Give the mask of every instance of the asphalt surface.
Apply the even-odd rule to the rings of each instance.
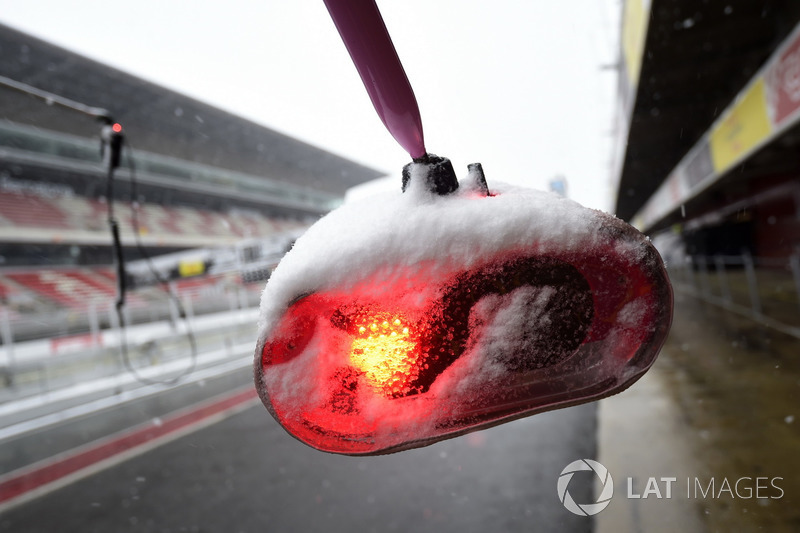
[[[746,532],[794,533],[800,530],[800,412],[798,400],[800,389],[800,363],[796,338],[696,298],[696,292],[676,291],[674,320],[671,333],[653,368],[637,384],[621,394],[599,402],[599,459],[614,477],[616,495],[608,508],[596,516],[596,533],[682,532],[693,533],[737,531]],[[628,478],[632,479],[633,492],[642,496],[649,478],[659,480],[663,497],[626,498]],[[676,477],[675,489],[671,497],[666,497],[661,476]],[[707,489],[713,479],[717,490],[705,495],[696,491],[698,483]],[[769,488],[750,492],[760,478]],[[725,479],[735,490],[731,493],[721,491]]]
[[[9,472],[55,456],[105,437],[149,421],[153,421],[187,406],[198,403],[211,397],[242,386],[249,379],[249,368],[218,376],[212,379],[186,385],[124,403],[113,408],[49,426],[41,430],[25,433],[0,443],[0,473]]]
[[[555,484],[562,469],[576,459],[595,457],[597,428],[595,403],[543,414],[423,448],[387,456],[354,458],[320,453],[294,440],[258,405],[5,511],[0,518],[0,531],[29,532],[91,532],[412,531],[551,531],[584,532],[593,530],[593,518],[572,515],[560,504]],[[173,409],[249,381],[249,374],[242,371],[198,386],[194,385],[99,413],[2,444],[5,467],[35,460],[149,417],[161,416]],[[593,502],[591,480],[575,478],[568,489],[576,502]]]

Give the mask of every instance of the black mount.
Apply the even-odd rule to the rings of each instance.
[[[403,167],[402,176],[402,191],[405,192],[410,185],[411,177],[411,170],[414,165],[425,165],[425,185],[428,190],[439,195],[447,195],[457,190],[459,185],[452,164],[449,159],[431,154],[426,154],[424,156],[415,159],[410,163]]]
[[[456,191],[460,186],[450,159],[427,153],[423,156],[415,159],[403,167],[402,174],[402,191],[406,192],[410,184],[412,176],[412,168],[417,165],[424,165],[424,174],[425,186],[427,190],[438,195],[446,195]],[[488,196],[489,192],[481,163],[473,163],[468,165],[468,174],[466,179],[462,184],[468,188]]]

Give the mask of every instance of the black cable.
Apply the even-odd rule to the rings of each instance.
[[[101,144],[104,160],[107,164],[107,220],[111,230],[117,281],[117,297],[115,303],[115,311],[120,325],[122,358],[126,369],[141,383],[150,385],[157,384],[170,385],[191,374],[196,367],[197,357],[196,341],[184,308],[177,296],[168,289],[167,282],[160,278],[140,240],[138,221],[138,214],[135,207],[139,202],[135,199],[136,181],[135,167],[130,144],[122,134],[120,125],[114,122],[109,111],[103,108],[93,107],[0,75],[0,85],[13,89],[40,99],[50,105],[56,105],[96,118],[104,124],[101,134]],[[132,221],[137,248],[146,260],[152,273],[170,298],[174,300],[181,315],[186,322],[186,330],[191,350],[189,367],[185,370],[169,380],[152,380],[142,377],[132,366],[128,351],[126,325],[124,310],[126,304],[127,276],[121,239],[119,225],[114,215],[114,170],[119,166],[123,143],[128,149],[128,160],[131,171]]]
[[[127,272],[125,266],[123,250],[118,223],[114,216],[113,203],[113,174],[115,166],[111,161],[108,166],[107,205],[108,222],[112,232],[113,245],[117,269],[118,287],[118,292],[115,309],[120,327],[120,347],[123,363],[127,371],[139,382],[146,385],[173,385],[193,373],[197,365],[197,343],[184,307],[178,296],[169,289],[168,280],[163,279],[156,269],[141,240],[138,216],[137,181],[135,165],[132,148],[126,137],[121,137],[123,143],[127,150],[127,160],[130,171],[131,222],[137,249],[144,259],[159,286],[176,305],[180,316],[185,322],[187,338],[190,345],[190,361],[188,367],[168,380],[155,380],[144,377],[138,372],[132,364],[128,348],[127,333],[127,323],[124,312],[126,304],[127,282]]]
[[[127,284],[124,255],[120,234],[119,225],[114,215],[113,204],[114,193],[113,192],[113,174],[115,166],[109,163],[107,175],[107,189],[106,193],[107,203],[107,218],[112,236],[112,246],[114,253],[114,257],[117,282],[117,295],[115,307],[118,308],[125,306],[125,299],[127,288]]]

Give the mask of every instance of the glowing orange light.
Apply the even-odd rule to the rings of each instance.
[[[122,127],[121,124],[118,123],[114,123],[112,126],[112,130],[116,133],[120,133],[122,131]]]
[[[373,317],[368,326],[362,325],[357,328],[359,333],[353,341],[350,354],[350,363],[364,374],[367,383],[388,396],[403,395],[407,393],[410,385],[419,375],[418,363],[420,358],[419,341],[408,327],[404,327],[401,319],[396,317]]]

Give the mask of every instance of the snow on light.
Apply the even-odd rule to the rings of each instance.
[[[266,406],[285,428],[305,443],[326,451],[355,454],[385,453],[426,444],[513,418],[610,394],[632,383],[651,365],[667,333],[671,317],[671,291],[660,257],[646,238],[622,221],[554,194],[495,183],[487,194],[465,183],[452,194],[436,195],[423,186],[424,169],[412,164],[407,192],[387,192],[348,203],[322,218],[304,234],[276,268],[263,293],[259,323],[259,345],[256,355],[256,385]]]
[[[281,315],[290,301],[298,296],[327,288],[352,286],[368,277],[378,269],[390,264],[390,270],[398,270],[445,256],[467,268],[486,256],[526,243],[537,243],[538,252],[545,254],[552,249],[577,251],[608,215],[584,208],[575,202],[552,193],[495,183],[491,191],[496,195],[473,202],[462,189],[450,196],[436,197],[424,190],[410,190],[408,194],[397,192],[379,194],[348,204],[330,213],[309,229],[279,264],[266,287],[262,299],[259,329],[263,332]]]

